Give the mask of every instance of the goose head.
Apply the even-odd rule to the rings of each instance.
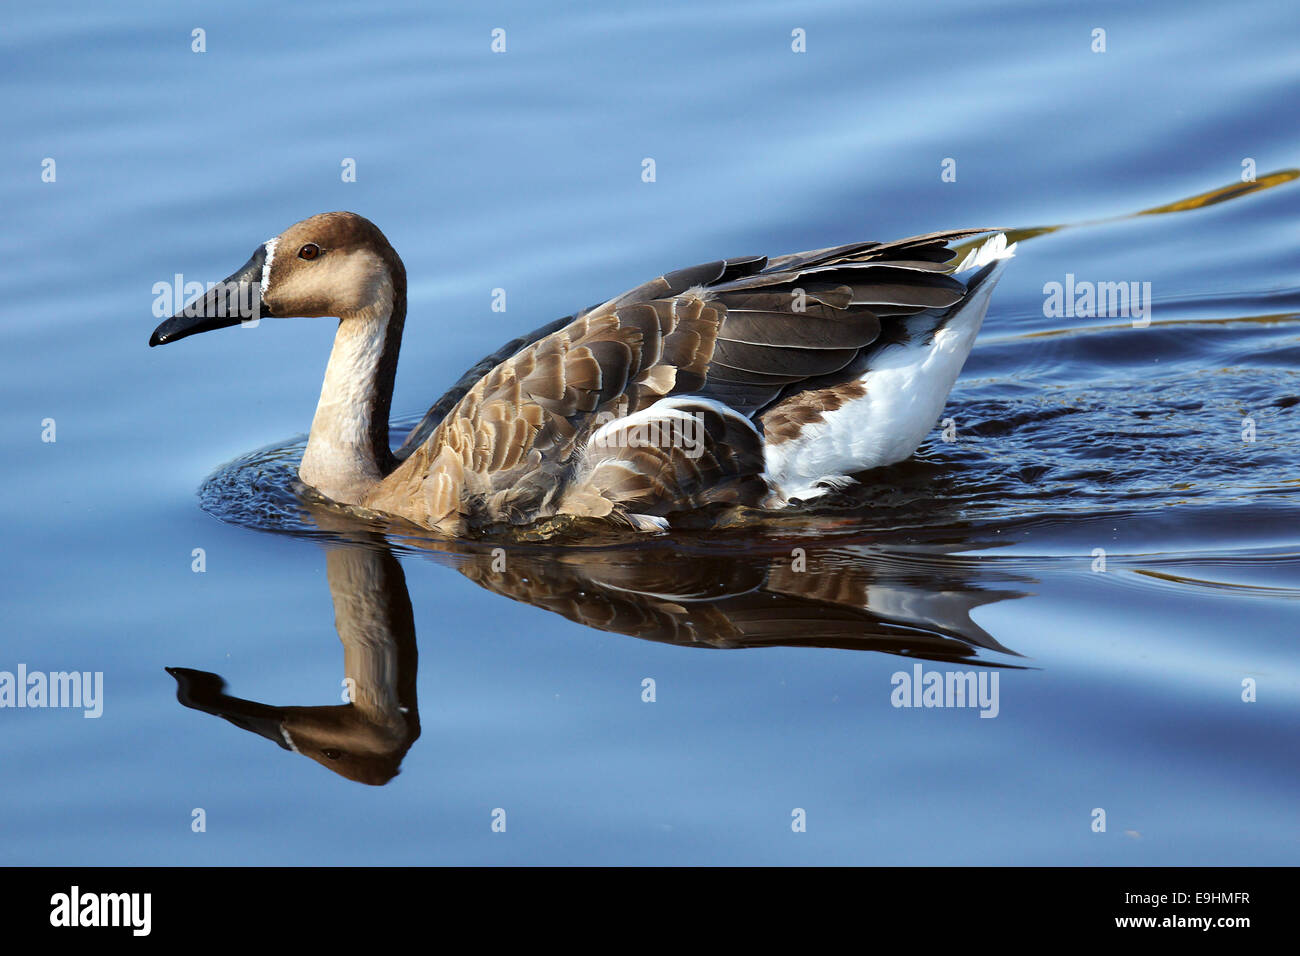
[[[405,296],[405,267],[382,232],[372,222],[352,212],[325,212],[300,221],[258,247],[242,267],[155,329],[149,341],[150,347],[165,344],[196,334],[266,317],[337,317],[344,322],[382,312],[387,316]]]
[[[363,710],[352,704],[315,706],[275,706],[227,695],[224,680],[215,673],[170,666],[166,670],[177,682],[177,698],[185,707],[224,718],[233,725],[267,739],[283,749],[294,751],[349,779],[371,785],[383,785],[399,773],[402,760],[420,734],[418,713],[413,710],[399,715],[377,714]]]
[[[372,222],[352,212],[329,212],[304,219],[258,247],[242,268],[156,328],[148,344],[155,346],[214,329],[232,326],[265,316],[278,318],[336,316],[339,322],[316,413],[299,471],[300,479],[327,497],[342,504],[359,504],[397,464],[388,442],[388,418],[406,310],[406,278],[403,264],[382,232]]]

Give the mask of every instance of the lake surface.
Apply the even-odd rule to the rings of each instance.
[[[818,863],[927,864],[1297,864],[1297,741],[1300,730],[1300,319],[1296,5],[1277,3],[807,5],[669,2],[625,9],[502,3],[480,10],[413,3],[196,6],[50,3],[5,13],[0,249],[4,626],[0,671],[103,673],[98,718],[73,708],[0,707],[0,862],[23,864]],[[796,520],[642,540],[458,542],[343,518],[304,499],[292,480],[334,332],[332,320],[267,321],[150,351],[157,283],[220,280],[289,223],[326,209],[353,209],[378,223],[407,262],[411,304],[393,408],[406,428],[471,364],[512,337],[675,268],[731,255],[786,252],[972,225],[1005,227],[1021,240],[944,418],[913,460],[870,476],[834,508]],[[1052,309],[1050,284],[1137,283],[1145,316]],[[899,706],[903,678],[965,673],[992,697],[981,707]]]

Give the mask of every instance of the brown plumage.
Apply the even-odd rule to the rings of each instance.
[[[423,525],[525,523],[559,513],[598,517],[640,514],[659,516],[718,503],[757,504],[766,496],[760,434],[701,404],[692,410],[705,417],[706,448],[700,462],[685,456],[680,448],[643,448],[581,461],[584,443],[605,420],[638,412],[664,397],[693,394],[716,399],[747,418],[758,412],[768,442],[863,393],[857,382],[800,391],[797,385],[841,371],[879,338],[882,320],[956,303],[965,295],[965,286],[936,271],[936,262],[952,258],[946,242],[988,231],[968,230],[917,237],[889,244],[861,243],[775,259],[747,256],[669,273],[582,314],[503,359],[459,400],[428,439],[414,450],[366,506],[390,511],[396,502],[419,501],[422,510],[408,515]]]
[[[655,526],[643,520],[713,505],[758,505],[772,492],[764,478],[764,444],[783,442],[865,392],[858,380],[873,349],[910,334],[902,324],[910,315],[933,314],[935,329],[962,303],[970,288],[946,274],[951,243],[989,230],[952,230],[885,243],[864,242],[778,257],[742,256],[668,273],[614,298],[514,341],[476,364],[432,409],[395,455],[387,449],[387,416],[405,309],[405,274],[399,258],[373,224],[350,213],[330,213],[297,224],[266,246],[264,304],[273,315],[339,314],[340,327],[303,464],[302,479],[337,501],[404,517],[425,526],[457,534],[500,524],[521,525],[558,515],[603,518],[637,527]],[[158,327],[152,345],[196,332],[174,319]],[[686,424],[700,433],[686,448],[679,439]],[[256,272],[257,254],[242,274]]]

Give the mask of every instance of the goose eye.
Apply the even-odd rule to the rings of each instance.
[[[309,243],[302,246],[298,254],[300,259],[309,260],[314,260],[320,253],[320,249],[315,243]]]
[[[322,755],[331,760],[338,760],[342,755],[340,750],[332,748],[326,748],[322,750]]]

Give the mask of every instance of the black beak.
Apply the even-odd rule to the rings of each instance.
[[[186,707],[218,716],[241,728],[271,740],[283,749],[290,749],[281,729],[284,713],[277,708],[224,694],[225,682],[221,677],[213,673],[178,667],[166,667],[166,671],[177,681],[177,699]]]
[[[158,325],[148,341],[151,347],[169,343],[197,333],[234,326],[242,322],[271,316],[271,312],[262,300],[262,274],[267,255],[266,246],[261,245],[246,264],[233,274],[187,305],[177,314]]]

